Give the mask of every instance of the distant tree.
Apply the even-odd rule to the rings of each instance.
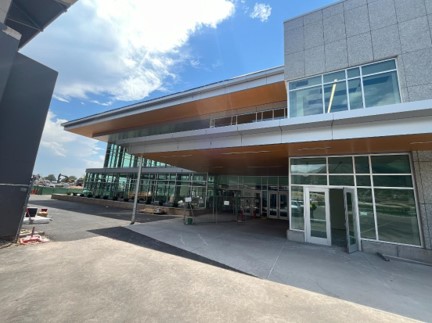
[[[69,177],[68,182],[73,183],[77,180],[77,177],[72,175],[70,176]]]
[[[56,178],[54,174],[50,174],[43,179],[45,179],[51,181],[56,181]]]

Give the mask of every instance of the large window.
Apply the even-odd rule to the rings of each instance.
[[[396,155],[344,156],[327,157],[290,158],[291,194],[291,229],[298,230],[303,230],[303,212],[299,213],[297,205],[303,201],[303,185],[339,187],[356,187],[357,191],[359,217],[361,238],[367,239],[414,245],[420,245],[420,235],[412,173],[409,155],[402,154]]]
[[[104,163],[104,168],[127,168],[138,167],[138,157],[128,154],[124,148],[115,144],[109,143],[106,151]],[[148,159],[143,158],[143,167],[171,167],[170,165],[160,162]]]
[[[395,59],[343,70],[309,78],[295,81],[289,83],[289,117],[295,117],[329,113],[400,103],[400,97],[396,65]]]
[[[210,127],[221,127],[249,123],[253,123],[263,121],[274,120],[279,119],[286,118],[287,111],[286,107],[281,107],[273,109],[256,112],[253,112],[242,114],[225,117],[213,118],[210,119]]]

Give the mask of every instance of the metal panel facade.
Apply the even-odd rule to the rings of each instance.
[[[26,193],[31,177],[47,113],[57,76],[56,72],[41,64],[36,62],[21,54],[17,53],[10,72],[0,103],[0,183],[1,187],[0,200],[0,237],[13,238],[16,234],[20,224]],[[0,48],[4,45],[0,43]]]

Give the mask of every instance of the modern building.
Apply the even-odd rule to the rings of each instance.
[[[19,0],[0,0],[0,7],[0,153],[0,238],[14,240],[18,234],[31,186],[31,179],[37,152],[56,80],[58,73],[20,53],[19,50],[38,34],[60,15],[66,11],[77,0],[41,0],[37,1]]]
[[[284,22],[285,62],[283,66],[242,76],[66,123],[66,130],[109,143],[104,169],[88,171],[88,188],[97,183],[111,192],[132,192],[137,171],[135,155],[143,157],[148,165],[164,167],[145,167],[139,193],[151,202],[174,203],[188,196],[194,197],[201,207],[216,207],[225,201],[237,202],[247,212],[270,218],[286,219],[287,238],[296,241],[330,245],[344,241],[350,251],[361,250],[420,260],[432,257],[432,2],[421,0],[346,0]],[[114,162],[115,158],[126,161],[128,168]]]

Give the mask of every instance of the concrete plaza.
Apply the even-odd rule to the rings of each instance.
[[[374,255],[359,253],[352,255],[345,254],[343,250],[290,243],[284,239],[280,223],[257,219],[246,223],[226,222],[217,224],[203,223],[195,225],[184,225],[181,219],[150,215],[141,215],[138,223],[129,230],[125,228],[129,224],[127,211],[79,205],[75,203],[32,198],[31,205],[48,207],[54,222],[47,225],[38,225],[36,229],[46,231],[52,242],[31,246],[11,246],[0,250],[0,315],[5,322],[147,321],[162,322],[256,322],[353,321],[392,322],[417,320],[430,321],[432,311],[428,303],[432,292],[430,279],[432,267],[393,261],[387,263]]]

